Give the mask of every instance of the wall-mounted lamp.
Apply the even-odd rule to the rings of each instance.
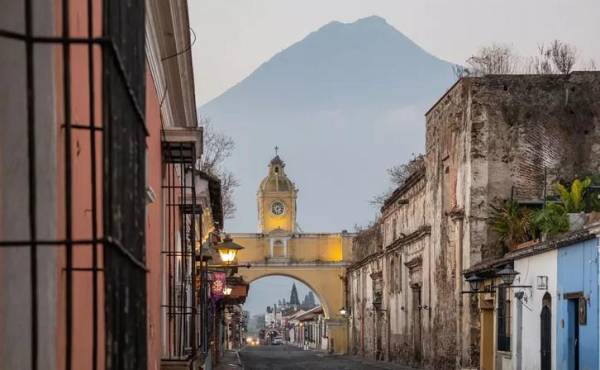
[[[343,307],[339,310],[339,314],[342,316],[346,316],[347,312],[346,308],[344,307]]]
[[[223,290],[223,294],[227,296],[229,296],[231,294],[232,290],[232,288],[228,286],[226,286]]]
[[[215,248],[218,252],[220,256],[223,263],[227,264],[231,264],[235,259],[239,250],[244,249],[240,244],[235,243],[228,234],[224,239],[222,243],[216,245]]]
[[[500,277],[505,285],[512,285],[516,277],[519,273],[512,268],[511,266],[507,265],[501,270],[496,273],[497,276]]]
[[[537,276],[537,283],[536,285],[538,290],[547,290],[548,288],[548,276]]]
[[[476,274],[472,274],[467,278],[466,279],[470,286],[470,289],[474,292],[475,292],[479,291],[481,287],[481,283],[483,279]]]

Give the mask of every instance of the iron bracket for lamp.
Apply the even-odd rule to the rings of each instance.
[[[504,287],[505,288],[532,288],[532,285],[508,285],[503,284],[499,285],[487,286],[490,288],[485,290],[469,291],[462,291],[461,294],[477,294],[492,293],[496,291],[496,288]]]
[[[223,269],[230,268],[250,268],[252,267],[251,264],[247,263],[249,264],[238,265],[230,264],[211,265],[207,265],[207,268],[211,268],[215,269],[219,268]]]

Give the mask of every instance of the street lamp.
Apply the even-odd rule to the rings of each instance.
[[[235,259],[239,250],[244,249],[244,247],[234,242],[231,237],[228,235],[224,238],[223,242],[215,246],[215,248],[218,252],[221,258],[222,262],[228,265],[232,263]]]
[[[513,269],[508,265],[501,270],[496,273],[497,276],[501,278],[504,284],[510,286],[512,285],[516,277],[519,273]]]

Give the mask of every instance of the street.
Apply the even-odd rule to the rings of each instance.
[[[265,346],[247,347],[239,352],[240,357],[244,370],[296,370],[305,369],[316,370],[320,369],[327,370],[337,369],[341,370],[376,369],[385,369],[414,370],[410,368],[384,362],[377,362],[360,359],[353,357],[329,355],[321,352],[313,351],[304,351],[294,346],[287,345],[277,346]]]

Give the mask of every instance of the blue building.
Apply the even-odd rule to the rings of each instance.
[[[599,294],[598,239],[591,239],[560,248],[557,257],[557,286],[558,290],[556,347],[557,351],[557,369],[574,370],[592,370],[599,369]]]

